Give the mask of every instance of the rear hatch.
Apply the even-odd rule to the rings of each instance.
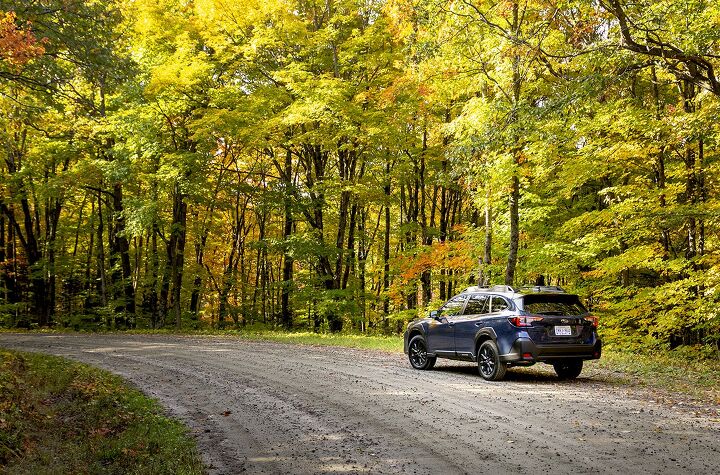
[[[544,294],[529,294],[522,297],[522,309],[532,316],[541,318],[532,318],[532,324],[526,328],[529,335],[537,344],[556,344],[560,343],[579,344],[591,342],[593,334],[593,322],[584,318],[589,314],[576,295],[566,294]]]

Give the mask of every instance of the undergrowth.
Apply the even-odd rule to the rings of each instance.
[[[194,442],[182,424],[165,416],[157,403],[124,383],[122,379],[107,372],[85,365],[49,355],[0,350],[0,473],[14,474],[202,474],[203,467]]]

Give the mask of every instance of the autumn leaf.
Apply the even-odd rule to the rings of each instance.
[[[16,69],[26,64],[34,58],[42,55],[46,52],[43,45],[47,40],[44,38],[38,41],[33,33],[29,21],[23,26],[17,26],[17,18],[14,12],[4,12],[0,11],[0,61],[5,62],[10,65],[11,68]]]

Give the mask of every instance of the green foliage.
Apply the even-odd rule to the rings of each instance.
[[[603,320],[607,342],[651,341],[655,347],[717,343],[720,339],[717,284],[720,273],[718,215],[720,82],[718,6],[702,1],[436,2],[335,0],[330,2],[193,0],[0,1],[0,32],[0,206],[0,313],[4,325],[54,324],[68,328],[187,327],[292,327],[323,331],[401,332],[404,324],[478,279],[500,284],[513,273],[515,284],[544,280],[580,293]]]
[[[204,471],[193,441],[182,424],[166,417],[158,404],[125,384],[120,378],[90,367],[51,356],[1,351],[0,356],[0,465],[4,473],[20,474],[41,473],[119,473],[198,474]]]

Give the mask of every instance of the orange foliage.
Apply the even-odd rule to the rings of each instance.
[[[432,89],[430,85],[425,83],[420,83],[418,86],[418,91],[419,95],[425,98],[429,97],[432,93]]]
[[[495,6],[495,10],[502,18],[508,19],[512,17],[513,6],[513,2],[509,0],[499,1]]]
[[[43,44],[47,39],[38,41],[30,28],[29,21],[24,29],[16,25],[16,17],[15,13],[11,11],[6,13],[0,12],[0,61],[6,62],[13,68],[17,68],[23,66],[35,57],[43,55],[45,51]]]
[[[430,246],[425,246],[414,255],[396,259],[396,264],[400,272],[400,276],[403,282],[408,282],[419,277],[424,271],[443,268],[453,270],[457,272],[463,273],[471,271],[475,264],[469,244],[465,239],[459,241],[435,242]]]

